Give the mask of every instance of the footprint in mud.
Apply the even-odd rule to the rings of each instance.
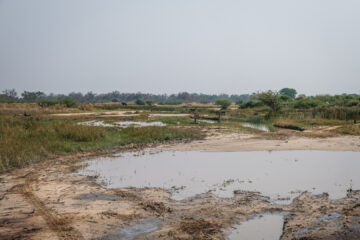
[[[158,222],[154,220],[147,220],[138,223],[134,225],[124,227],[114,233],[105,236],[100,238],[99,240],[116,240],[120,239],[125,240],[133,240],[137,237],[157,230],[158,228]]]

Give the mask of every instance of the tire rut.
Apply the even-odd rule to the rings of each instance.
[[[71,220],[65,217],[60,216],[57,212],[47,207],[43,201],[38,197],[34,193],[30,184],[38,178],[33,175],[30,175],[26,177],[24,184],[21,184],[16,187],[17,192],[23,195],[24,197],[34,208],[45,221],[49,228],[54,231],[60,240],[83,240],[84,238],[81,233],[70,225]]]

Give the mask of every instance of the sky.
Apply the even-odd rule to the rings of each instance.
[[[0,0],[0,90],[14,88],[18,91],[42,91],[48,93],[92,92],[101,93],[114,91],[127,92],[162,93],[192,92],[216,94],[220,93],[241,94],[291,87],[307,95],[323,94],[360,93],[360,0],[354,0],[126,0]]]

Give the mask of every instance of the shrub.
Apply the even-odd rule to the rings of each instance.
[[[134,102],[138,105],[145,105],[145,102],[143,100],[139,99],[138,99]]]
[[[152,106],[153,105],[153,101],[149,100],[147,102],[146,100],[146,104],[149,106]]]
[[[240,108],[244,109],[245,108],[253,108],[263,106],[263,103],[257,100],[252,100],[248,101],[244,103],[243,102],[240,106]]]
[[[162,105],[179,105],[183,103],[182,101],[168,101],[166,102],[160,102],[157,104]]]
[[[70,98],[63,98],[61,101],[62,104],[67,105],[65,106],[69,108],[76,107],[76,101],[74,99]]]
[[[225,110],[231,105],[232,101],[225,99],[221,99],[223,100],[216,100],[215,105],[217,105],[221,106],[221,109],[224,110]]]
[[[243,102],[243,101],[240,97],[236,102],[237,105],[241,105]]]
[[[307,99],[300,99],[296,100],[294,104],[294,108],[310,108],[319,106],[321,102],[318,100],[310,98],[305,98]]]

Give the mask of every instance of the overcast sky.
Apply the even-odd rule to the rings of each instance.
[[[134,0],[59,0],[0,0],[0,90],[15,88],[20,92],[24,90],[60,93],[93,91],[99,93],[117,90],[122,92],[176,93],[181,91],[211,93],[249,93],[271,89],[276,90],[286,87],[296,88],[299,93],[312,94],[360,93],[360,0]]]

